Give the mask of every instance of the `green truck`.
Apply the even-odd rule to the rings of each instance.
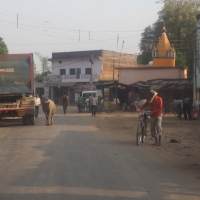
[[[27,126],[28,124],[33,125],[35,124],[35,106],[33,94],[34,94],[34,71],[33,58],[33,54],[0,54],[0,120],[4,120],[6,118],[13,118],[18,117],[22,118],[22,123]]]

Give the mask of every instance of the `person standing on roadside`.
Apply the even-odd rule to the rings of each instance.
[[[82,112],[82,108],[83,100],[82,94],[80,94],[80,96],[78,98],[78,109],[79,113]]]
[[[36,94],[35,98],[34,96],[35,110],[35,116],[37,119],[39,112],[39,107],[41,103],[41,102],[40,98],[38,94]]]
[[[157,96],[158,93],[152,90],[150,90],[149,98],[147,100],[143,105],[138,108],[138,110],[141,110],[147,107],[148,106],[150,106],[150,112],[151,110],[150,119],[150,124],[152,137],[156,138],[155,139],[155,143],[153,144],[157,146],[161,145],[162,126],[162,114],[163,102],[161,97]],[[159,142],[158,140],[159,137]]]
[[[90,115],[95,117],[97,108],[98,100],[97,96],[96,98],[96,93],[94,93],[92,98],[91,99],[91,103],[92,115]]]
[[[185,120],[187,120],[189,118],[190,121],[192,118],[191,114],[192,104],[192,100],[190,98],[186,97],[185,99],[184,97],[183,104],[183,111]]]
[[[90,113],[92,109],[91,107],[92,103],[91,105],[92,98],[92,94],[90,94],[89,99],[89,113]]]
[[[66,93],[63,97],[63,109],[65,115],[66,113],[66,112],[68,104],[68,95]]]

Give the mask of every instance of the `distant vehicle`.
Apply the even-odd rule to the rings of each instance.
[[[34,95],[34,73],[33,58],[33,54],[0,54],[0,120],[7,117],[21,117],[24,125],[28,124],[35,125],[35,107],[33,93]]]
[[[92,94],[93,97],[93,93],[94,95],[95,93],[98,98],[98,91],[83,91],[82,94],[83,98],[87,100],[89,100],[89,98]]]
[[[96,94],[97,99],[99,96],[102,96],[102,94],[101,90],[92,90],[90,91],[83,91],[82,94],[84,100],[83,105],[83,110],[86,111],[90,111],[89,106],[90,105],[89,102],[89,98],[92,94],[93,97],[93,94]]]

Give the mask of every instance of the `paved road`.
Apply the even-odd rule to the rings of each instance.
[[[69,108],[68,113],[64,116],[61,111],[61,107],[59,107],[55,119],[55,125],[46,128],[44,115],[40,112],[39,118],[37,118],[35,126],[22,126],[20,121],[10,122],[0,122],[0,200],[59,200],[63,199],[76,200],[109,200],[115,199],[119,200],[134,199],[150,199],[154,200],[175,199],[187,200],[200,199],[200,188],[178,176],[164,165],[162,165],[151,158],[144,148],[135,146],[130,135],[121,135],[109,134],[97,129],[93,124],[94,120],[98,120],[98,116],[94,118],[87,114],[81,113],[77,113],[74,107]]]

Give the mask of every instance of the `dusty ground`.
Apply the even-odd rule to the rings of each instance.
[[[148,129],[148,135],[145,140],[145,143],[141,144],[138,148],[145,148],[148,152],[153,157],[164,164],[169,165],[170,168],[186,178],[200,185],[200,120],[193,120],[191,121],[182,119],[181,121],[172,114],[166,114],[163,118],[163,125],[162,146],[156,146],[152,145],[154,141],[150,135],[149,126]],[[138,113],[124,112],[117,111],[112,113],[101,113],[97,115],[98,119],[96,122],[97,127],[112,134],[128,134],[131,136],[130,139],[133,139],[133,145],[136,145],[135,139],[136,137],[136,129],[138,121]],[[171,138],[180,142],[178,143],[170,143]]]

